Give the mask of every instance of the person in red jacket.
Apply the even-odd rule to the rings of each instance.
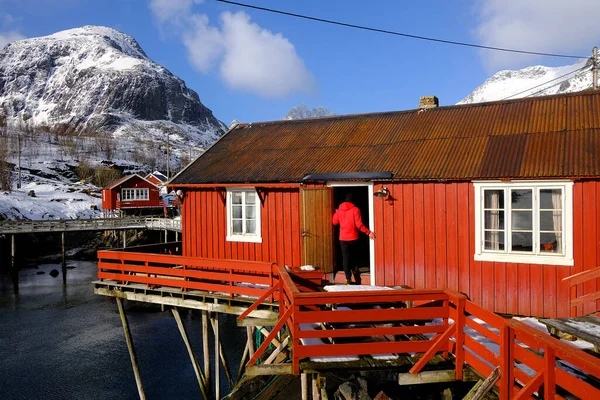
[[[342,253],[343,267],[346,278],[346,285],[351,283],[352,270],[351,266],[354,267],[355,257],[359,235],[358,230],[369,236],[370,239],[374,239],[376,235],[363,224],[360,211],[352,202],[352,194],[347,194],[344,201],[334,213],[332,221],[334,225],[340,225],[340,232],[339,237]]]

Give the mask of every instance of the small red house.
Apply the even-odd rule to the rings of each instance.
[[[153,171],[155,172],[150,173],[143,178],[147,180],[159,187],[164,186],[168,180],[168,179],[165,175],[158,171]]]
[[[466,293],[475,303],[498,313],[551,317],[569,316],[571,299],[600,289],[595,281],[570,289],[561,283],[561,278],[600,266],[600,91],[445,107],[421,108],[414,110],[237,125],[171,181],[172,186],[183,191],[182,219],[184,256],[268,261],[290,266],[311,264],[329,272],[339,265],[339,253],[330,217],[346,193],[352,193],[365,223],[378,235],[373,242],[365,238],[361,262],[370,272],[371,284],[420,288],[449,288]],[[579,314],[597,310],[593,304],[574,310]]]
[[[132,174],[123,177],[111,183],[102,190],[102,208],[105,210],[126,212],[130,213],[142,209],[152,209],[163,208],[163,204],[159,195],[159,187],[153,183],[136,174]]]

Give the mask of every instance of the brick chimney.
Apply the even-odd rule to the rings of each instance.
[[[420,98],[420,103],[418,107],[417,105],[417,109],[425,109],[438,107],[439,103],[438,97],[434,96],[423,96],[421,97]]]

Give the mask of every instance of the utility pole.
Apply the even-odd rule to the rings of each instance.
[[[167,132],[167,179],[170,179],[170,156],[169,139],[169,132]]]
[[[21,189],[21,153],[20,144],[21,140],[20,131],[17,127],[17,155],[18,161],[17,166],[18,172],[17,189]]]
[[[598,54],[598,50],[596,46],[593,48],[592,65],[592,70],[593,88],[594,90],[598,89],[598,57],[597,59]]]

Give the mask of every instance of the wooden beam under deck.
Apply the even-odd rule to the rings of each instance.
[[[105,281],[93,281],[95,294],[125,299],[129,300],[175,307],[179,307],[223,313],[235,315],[241,315],[255,299],[249,298],[232,297],[213,293],[198,291],[191,291],[183,292],[179,289],[169,288],[164,287],[153,289],[148,289],[146,285],[140,284],[121,284],[114,282]],[[265,303],[265,307],[254,310],[249,316],[253,318],[271,320],[277,318],[279,314],[277,304]]]

